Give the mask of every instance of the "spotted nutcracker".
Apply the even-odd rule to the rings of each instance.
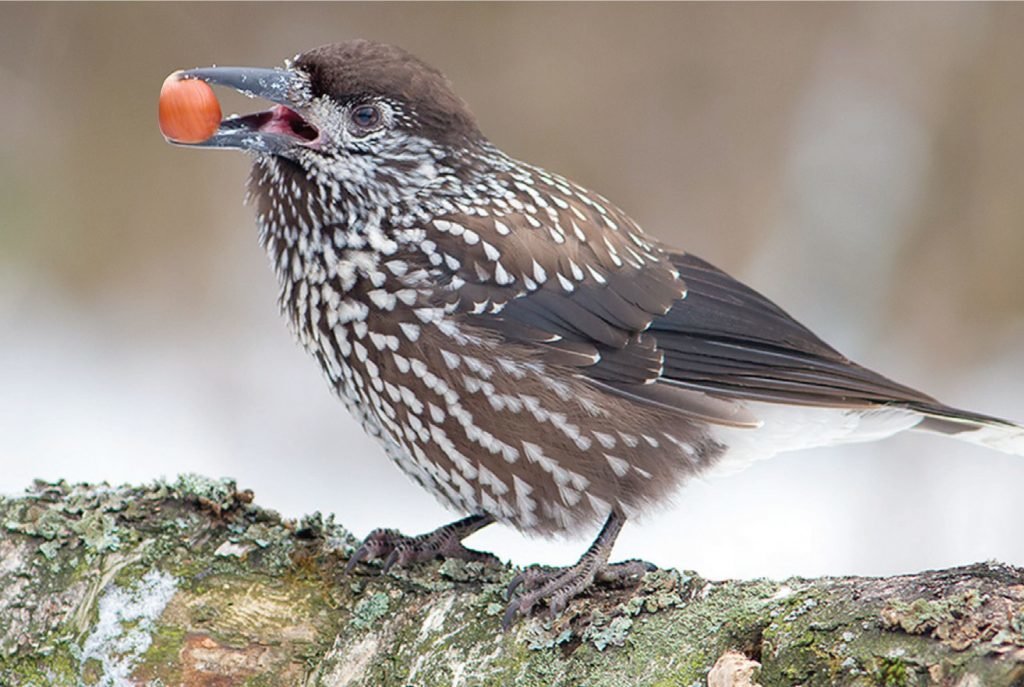
[[[575,533],[605,523],[594,543],[574,566],[553,570],[531,569],[513,581],[505,624],[545,602],[555,615],[599,576],[636,575],[642,564],[608,564],[612,544],[627,518],[663,503],[687,480],[712,468],[738,464],[786,450],[884,437],[908,429],[938,432],[1012,453],[1024,454],[1024,426],[950,407],[850,361],[761,295],[699,258],[649,238],[618,206],[567,179],[510,157],[485,139],[471,113],[441,73],[397,47],[357,39],[301,53],[282,69],[202,68],[180,73],[179,78],[223,85],[277,104],[266,112],[226,118],[200,147],[243,149],[254,158],[249,190],[255,202],[259,236],[279,281],[281,306],[300,342],[319,363],[334,391],[398,466],[448,507],[468,517],[424,535],[409,538],[391,530],[375,530],[349,561],[385,557],[385,567],[437,557],[494,558],[462,546],[461,539],[496,520],[536,536]]]

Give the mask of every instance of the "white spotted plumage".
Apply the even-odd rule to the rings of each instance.
[[[450,507],[469,512],[484,510],[523,529],[555,534],[602,518],[621,501],[635,511],[649,499],[626,482],[625,459],[586,455],[594,446],[629,451],[611,432],[584,429],[595,415],[611,430],[616,421],[604,409],[599,392],[574,375],[563,381],[536,355],[526,363],[503,354],[501,338],[465,328],[459,312],[495,315],[508,301],[545,288],[571,293],[584,281],[602,285],[617,267],[620,252],[636,262],[659,260],[658,249],[627,219],[560,178],[511,160],[492,147],[483,148],[486,172],[468,181],[446,161],[451,152],[438,149],[427,140],[408,137],[391,148],[431,161],[417,166],[397,165],[384,154],[340,161],[311,154],[297,164],[270,156],[257,159],[252,183],[259,201],[260,236],[280,281],[280,301],[300,341],[320,362],[331,385],[368,432],[382,439],[389,457]],[[571,257],[563,261],[555,251],[508,254],[499,246],[517,231],[528,231],[532,241],[571,248]],[[579,223],[612,216],[627,242],[591,240]],[[489,290],[481,300],[466,302],[470,283]],[[610,483],[614,487],[582,495],[594,483]],[[537,435],[557,450],[521,438]],[[455,297],[445,297],[443,285],[449,285]],[[486,411],[472,409],[484,398]],[[538,475],[549,483],[538,490]]]
[[[821,443],[884,434],[866,429],[878,407],[899,406],[900,422],[882,427],[889,433],[921,423],[1017,452],[1023,431],[952,409],[850,363],[760,296],[687,254],[667,251],[605,198],[561,177],[512,159],[486,141],[452,100],[447,113],[466,129],[461,139],[393,94],[375,94],[386,126],[360,137],[345,122],[347,103],[327,95],[312,97],[307,114],[319,127],[318,146],[298,146],[284,156],[258,152],[251,183],[262,241],[279,280],[281,305],[300,341],[319,362],[331,385],[369,432],[382,440],[390,457],[441,500],[462,512],[486,513],[524,529],[549,534],[578,529],[613,512],[632,514],[666,500],[679,483],[715,464],[724,453],[760,455],[805,444],[782,435],[802,426],[798,410],[822,401],[839,409],[822,412]],[[688,299],[683,269],[700,290]],[[687,318],[700,311],[711,323]],[[445,99],[443,87],[428,97]]]

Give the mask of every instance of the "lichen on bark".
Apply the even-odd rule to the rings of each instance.
[[[20,497],[0,500],[0,685],[15,687],[62,685],[241,686],[539,685],[644,686],[861,685],[1014,685],[1024,683],[1024,570],[994,563],[883,579],[862,578],[709,581],[691,572],[660,570],[646,576],[637,588],[600,588],[573,603],[555,623],[541,614],[500,632],[505,588],[516,570],[451,560],[383,574],[369,566],[344,575],[344,564],[357,542],[343,527],[317,514],[292,522],[254,504],[251,492],[239,491],[233,483],[188,475],[172,483],[120,487],[38,483]]]

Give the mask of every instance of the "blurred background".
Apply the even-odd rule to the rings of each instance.
[[[567,175],[613,199],[654,235],[704,257],[760,289],[852,358],[957,405],[1024,421],[1024,6],[1000,4],[384,5],[334,4],[3,5],[0,10],[0,493],[17,494],[35,478],[136,483],[188,471],[233,478],[287,516],[331,511],[360,537],[377,525],[420,532],[453,519],[387,461],[329,393],[315,364],[294,344],[276,310],[275,286],[242,196],[249,162],[239,153],[174,149],[157,132],[156,101],[162,79],[174,69],[215,64],[267,66],[323,43],[361,36],[400,44],[448,73],[492,140],[510,154]],[[879,443],[783,455],[736,476],[691,484],[672,508],[626,527],[616,552],[717,577],[896,573],[994,558],[1024,566],[1024,460],[926,435],[905,435]],[[530,540],[495,526],[470,540],[518,563],[574,561],[585,545]],[[227,111],[257,107],[219,91]]]

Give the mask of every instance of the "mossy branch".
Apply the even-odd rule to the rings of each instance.
[[[251,492],[239,492],[233,483],[190,476],[171,484],[119,488],[39,483],[24,496],[0,501],[0,685],[7,687],[66,685],[310,686],[557,685],[615,686],[890,685],[1010,686],[1024,683],[1024,570],[993,563],[885,579],[839,578],[710,582],[692,573],[661,571],[648,575],[638,589],[601,589],[577,602],[554,624],[536,617],[500,633],[503,591],[514,572],[451,561],[388,574],[343,574],[344,562],[356,541],[341,527],[316,515],[291,523],[253,504]]]

